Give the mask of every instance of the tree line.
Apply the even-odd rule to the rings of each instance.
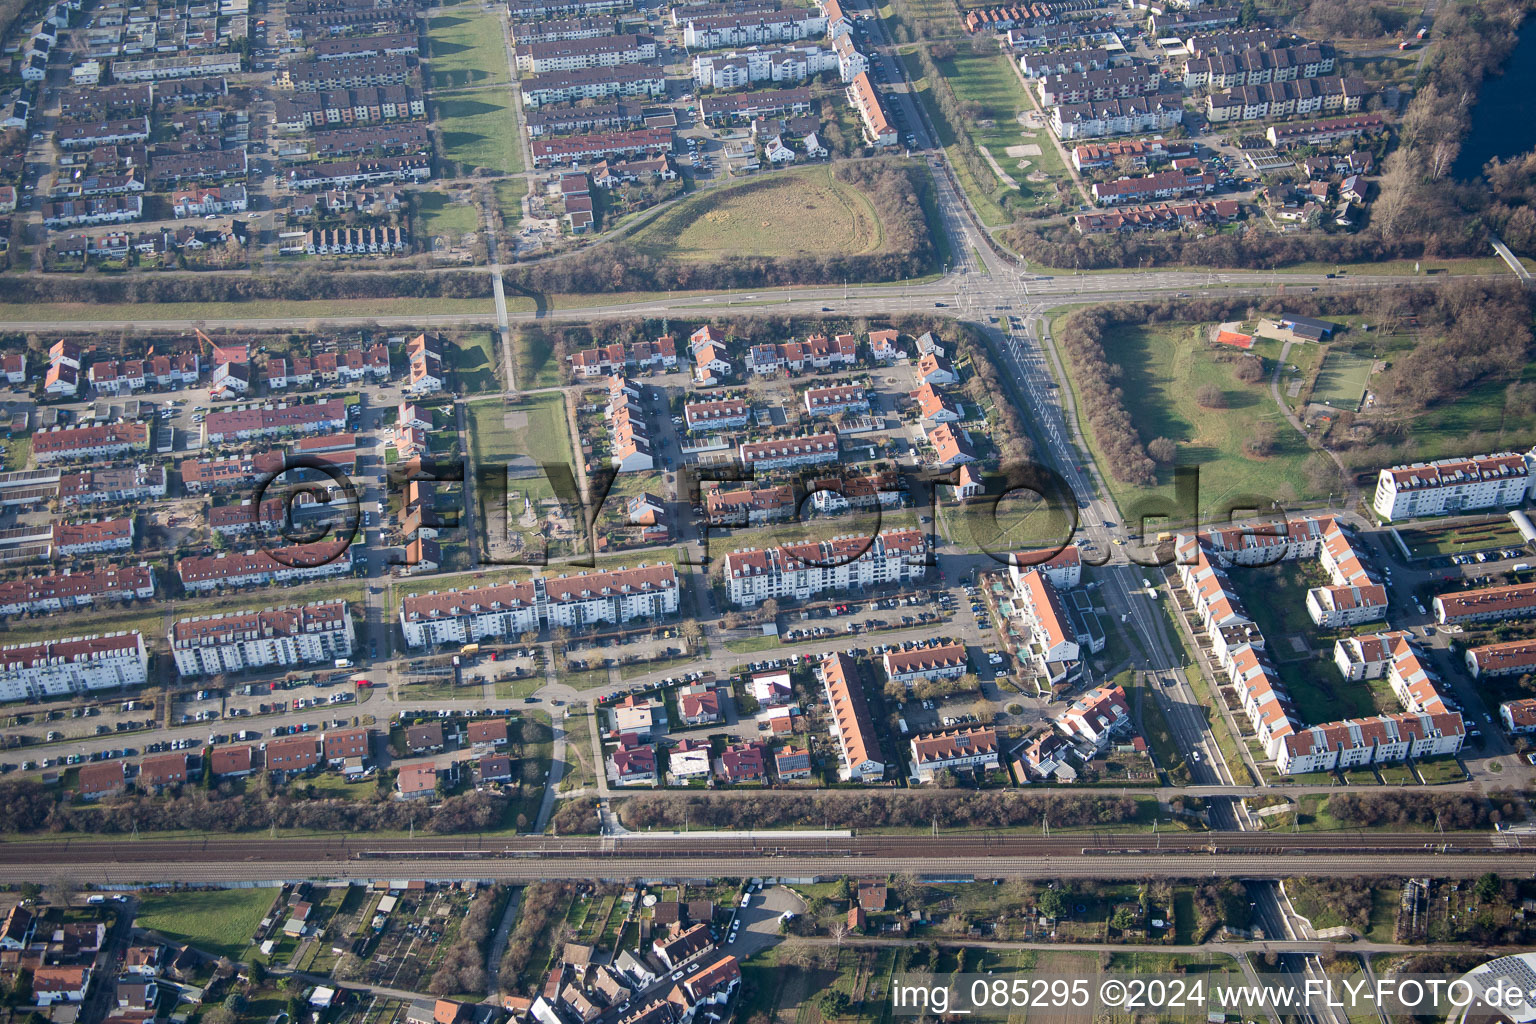
[[[1326,813],[1347,824],[1366,827],[1387,826],[1425,826],[1442,828],[1446,831],[1489,828],[1498,821],[1519,821],[1523,816],[1518,804],[1508,794],[1490,793],[1488,800],[1469,798],[1466,794],[1434,793],[1402,793],[1387,792],[1346,793],[1329,796],[1326,802]]]
[[[2,302],[158,303],[233,302],[272,300],[324,300],[399,297],[459,299],[490,297],[492,288],[488,275],[482,272],[448,271],[442,272],[336,273],[300,273],[276,275],[222,274],[131,275],[74,277],[19,275],[8,281]]]
[[[763,800],[745,800],[714,796],[667,793],[638,794],[617,804],[624,825],[631,829],[696,827],[735,829],[806,827],[845,829],[936,824],[942,828],[994,828],[1038,825],[1048,819],[1052,826],[1065,827],[1118,824],[1135,820],[1138,808],[1135,799],[1105,794],[1034,793],[1009,790],[990,790],[970,793],[961,801],[951,792],[861,792],[833,791]]]
[[[122,834],[185,829],[225,832],[259,830],[271,827],[335,831],[373,831],[411,828],[439,834],[482,831],[500,826],[507,807],[507,798],[482,792],[450,797],[430,807],[390,799],[385,795],[376,800],[307,799],[282,791],[267,793],[255,785],[243,793],[183,787],[179,795],[168,797],[128,794],[87,805],[74,805],[63,800],[57,791],[31,780],[19,779],[0,784],[0,834],[44,832]]]

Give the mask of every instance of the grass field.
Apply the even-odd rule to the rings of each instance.
[[[425,191],[418,193],[418,205],[421,221],[418,233],[427,237],[447,233],[458,235],[476,230],[479,225],[479,211],[470,204],[450,202],[449,197],[441,193]]]
[[[537,503],[557,496],[552,479],[541,467],[545,465],[564,467],[571,473],[572,487],[577,469],[562,392],[526,396],[517,402],[494,400],[468,403],[469,454],[473,465],[478,513],[477,526],[486,542],[504,543],[501,533],[505,529],[507,538],[519,536],[528,551],[558,553],[538,538],[537,528],[524,528],[519,521],[524,513],[524,500]],[[506,494],[499,493],[502,466],[510,466]],[[565,494],[562,500],[573,501],[575,494]],[[502,507],[492,509],[493,500]],[[520,495],[514,502],[512,491]]]
[[[480,330],[461,338],[447,349],[447,362],[456,375],[461,393],[476,394],[500,390],[495,371],[496,364],[492,332]]]
[[[1067,173],[1046,129],[1028,135],[1018,119],[1020,113],[1033,108],[1007,55],[994,52],[979,54],[962,52],[951,58],[938,59],[935,63],[962,105],[977,104],[981,111],[964,128],[978,147],[987,151],[1004,171],[1017,182],[1026,207],[1055,205],[1055,180],[1067,177]],[[1039,147],[1040,154],[1008,154],[1009,147],[1031,146]],[[1002,181],[996,181],[995,198],[1007,194],[1010,189]],[[1037,171],[1047,177],[1034,183],[1027,180],[1030,173]]]
[[[924,74],[923,67],[915,54],[907,53],[902,55],[905,72],[937,135],[939,145],[945,149],[956,178],[977,211],[984,225],[991,227],[1001,227],[1010,224],[1013,218],[1000,206],[1001,185],[995,179],[980,183],[971,172],[969,165],[961,157],[956,143],[957,129],[945,119],[934,96],[933,86]]]
[[[516,331],[513,336],[513,355],[516,384],[519,389],[530,390],[547,387],[557,387],[563,382],[564,368],[554,352],[551,343],[542,338],[530,338],[522,331]]]
[[[726,255],[784,255],[834,253],[863,254],[879,249],[883,232],[870,200],[858,190],[834,180],[825,165],[776,172],[730,188],[718,188],[688,199],[662,214],[634,235],[634,245],[655,254],[684,259],[707,260]]]
[[[1199,467],[1199,507],[1202,514],[1213,516],[1229,509],[1244,496],[1270,501],[1312,497],[1302,465],[1310,452],[1302,437],[1291,428],[1269,394],[1267,377],[1250,384],[1237,380],[1232,363],[1220,363],[1204,338],[1204,325],[1175,323],[1152,326],[1121,326],[1106,336],[1104,347],[1108,361],[1123,368],[1118,386],[1123,389],[1126,407],[1144,443],[1162,435],[1178,443],[1177,465]],[[1135,487],[1105,474],[1113,497],[1125,517],[1141,502],[1173,498],[1172,470],[1162,467],[1157,488]],[[1275,451],[1267,457],[1248,456],[1243,446],[1261,423],[1274,431]],[[1203,409],[1194,398],[1207,384],[1221,390],[1226,408]],[[1081,395],[1077,393],[1079,418],[1101,465],[1109,464],[1086,422]],[[1053,333],[1059,332],[1060,319],[1053,324]],[[1243,507],[1254,508],[1252,499]]]
[[[945,504],[940,506],[939,514],[946,535],[961,552],[1002,554],[1015,551],[1062,547],[1072,539],[1073,524],[1069,510],[1051,504],[1032,492],[1015,491],[1000,496],[995,500],[975,501],[963,505]]]
[[[170,938],[182,940],[207,953],[238,959],[249,945],[256,928],[276,898],[276,890],[269,888],[233,889],[167,894],[147,894],[141,898],[138,915],[134,923],[136,927],[156,931]]]
[[[485,167],[500,173],[514,173],[522,169],[510,97],[506,89],[499,86],[437,96],[435,104],[442,137],[444,158],[472,168]]]
[[[478,5],[463,3],[443,8],[444,13],[428,19],[427,46],[423,56],[429,67],[428,86],[433,89],[457,88],[472,85],[504,84],[510,81],[500,20],[478,9]]]
[[[493,192],[497,206],[508,229],[514,229],[522,217],[521,201],[528,191],[526,179],[521,178],[511,178],[494,182]]]
[[[0,303],[0,324],[49,320],[66,322],[87,321],[123,322],[137,320],[186,320],[195,324],[207,320],[230,320],[257,327],[262,319],[325,319],[331,317],[367,318],[385,316],[484,314],[489,322],[495,319],[494,299],[489,295],[483,298],[465,299],[429,298],[385,298],[306,300],[256,300],[245,302],[134,303]],[[508,295],[509,310],[533,311],[532,300]]]
[[[1374,361],[1373,357],[1338,349],[1329,351],[1318,373],[1313,391],[1313,401],[1340,409],[1355,410],[1360,406]]]
[[[1442,527],[1426,525],[1400,529],[1399,534],[1417,559],[1462,553],[1473,553],[1498,547],[1521,547],[1524,542],[1519,532],[1507,518],[1500,516],[1483,524]]]

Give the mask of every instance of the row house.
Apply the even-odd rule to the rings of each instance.
[[[537,74],[640,63],[654,60],[657,54],[656,41],[648,36],[629,34],[603,36],[518,44],[515,55],[516,66],[519,72]]]
[[[809,336],[803,341],[792,341],[751,346],[746,361],[747,369],[755,375],[765,375],[780,371],[797,374],[812,370],[827,370],[852,367],[856,364],[858,355],[856,335],[842,334],[830,337],[818,334]]]
[[[743,442],[738,449],[738,456],[743,466],[753,469],[785,469],[839,461],[839,448],[837,434],[830,432],[806,435],[756,442]]]
[[[887,677],[890,681],[902,683],[909,688],[919,680],[930,681],[958,678],[968,672],[968,663],[964,645],[951,643],[903,650],[889,650],[884,654],[882,663]]]
[[[133,518],[128,517],[114,519],[96,520],[74,523],[54,522],[51,527],[52,543],[55,556],[74,556],[129,551],[133,548],[134,534]]]
[[[749,123],[763,118],[803,116],[810,113],[816,103],[809,89],[801,88],[757,90],[743,93],[714,93],[700,98],[701,115],[708,124],[718,127]]]
[[[287,183],[294,189],[350,189],[366,185],[411,181],[421,182],[431,179],[431,160],[429,156],[409,155],[405,156],[381,157],[364,160],[345,160],[299,164],[288,170]]]
[[[224,186],[196,187],[175,191],[171,198],[173,215],[178,218],[199,217],[231,213],[244,212],[248,205],[245,186],[238,184],[229,184]]]
[[[866,783],[880,782],[884,777],[886,761],[868,707],[857,663],[846,654],[837,653],[824,657],[817,671],[829,705],[828,723],[838,750],[840,780]]]
[[[102,606],[112,602],[153,599],[155,592],[153,571],[145,564],[92,571],[71,571],[50,575],[36,575],[20,579],[0,582],[0,615],[64,611]]]
[[[1095,183],[1092,188],[1093,198],[1099,205],[1110,205],[1127,202],[1138,203],[1209,194],[1215,190],[1217,183],[1216,175],[1207,172],[1192,175],[1179,170],[1170,170],[1135,178],[1122,178],[1112,181]]]
[[[280,130],[296,134],[309,129],[333,126],[367,125],[426,117],[424,96],[413,87],[405,85],[389,85],[280,95],[275,101],[276,124]]]
[[[414,396],[432,394],[442,391],[446,385],[441,338],[423,333],[408,340],[405,346],[405,354],[408,366],[405,391]]]
[[[1475,679],[1484,676],[1522,675],[1536,670],[1536,641],[1523,639],[1513,641],[1472,647],[1466,651],[1465,660],[1469,672]]]
[[[336,540],[319,543],[243,552],[225,552],[214,555],[183,558],[177,561],[176,568],[184,589],[193,592],[209,592],[221,587],[240,587],[295,583],[344,575],[352,571],[352,553],[348,544]]]
[[[165,497],[166,491],[166,471],[163,466],[129,465],[61,474],[58,486],[58,494],[61,504],[66,507],[86,507],[101,504],[140,503]]]
[[[151,166],[151,185],[156,188],[169,189],[182,182],[195,181],[212,181],[246,177],[249,167],[247,153],[243,147],[225,150],[161,154],[154,157]]]
[[[670,128],[641,128],[627,131],[602,134],[536,138],[530,144],[535,166],[564,165],[629,154],[642,154],[657,150],[666,151],[672,148],[672,133]]]
[[[242,72],[241,53],[232,53],[205,54],[125,60],[116,60],[111,63],[112,80],[116,83],[151,82],[209,76],[233,75]]]
[[[1523,618],[1536,614],[1536,582],[1508,586],[1492,587],[1441,594],[1434,598],[1433,609],[1437,622],[1444,624],[1496,621]]]
[[[1327,145],[1348,139],[1379,134],[1386,130],[1386,119],[1379,114],[1364,114],[1351,117],[1327,119],[1302,124],[1274,125],[1267,129],[1266,136],[1271,145],[1279,150],[1299,145]]]
[[[136,422],[106,424],[101,426],[53,427],[33,434],[33,455],[39,464],[63,460],[90,459],[98,461],[136,451],[146,451],[149,446],[149,424]]]
[[[147,114],[154,104],[154,85],[142,83],[62,89],[59,94],[60,116],[66,122],[121,120],[127,115]]]
[[[363,228],[311,229],[305,233],[303,245],[305,253],[311,255],[400,255],[408,250],[408,238],[399,226],[376,226]]]
[[[141,219],[143,210],[143,198],[137,195],[109,195],[75,200],[47,201],[43,204],[43,222],[49,228],[125,223]]]
[[[245,612],[178,619],[169,630],[168,641],[179,675],[185,677],[237,673],[255,669],[323,663],[350,657],[354,649],[354,625],[345,600],[265,609],[259,612]]]
[[[620,472],[644,471],[654,468],[655,462],[649,428],[646,422],[642,404],[638,400],[639,388],[625,378],[616,376],[610,381],[610,401],[605,414],[609,421],[612,450],[611,459],[613,465]]]
[[[639,619],[658,620],[679,610],[678,583],[675,568],[670,562],[555,577],[537,577],[521,582],[406,596],[400,608],[400,624],[408,647],[474,642],[543,628],[580,627],[599,622],[622,623]]]
[[[1284,743],[1304,726],[1262,644],[1240,644],[1229,649],[1226,665],[1229,681],[1237,693],[1256,736],[1270,759],[1281,757]]]
[[[426,124],[410,121],[388,124],[317,131],[310,138],[315,156],[321,158],[343,158],[373,154],[386,155],[431,153],[432,143]]]
[[[535,109],[547,104],[599,99],[632,98],[654,98],[666,95],[666,77],[663,69],[642,65],[621,65],[607,68],[593,68],[536,75],[519,83],[525,104]]]
[[[327,214],[337,215],[355,210],[379,216],[400,211],[404,206],[402,189],[390,186],[374,190],[330,190],[315,194],[302,194],[291,197],[289,210],[293,216],[303,218]]]
[[[962,729],[915,735],[910,742],[910,759],[914,776],[921,782],[931,782],[941,771],[985,771],[997,768],[999,764],[999,748],[995,729],[988,727],[974,727]]]
[[[1058,549],[1039,549],[1009,553],[1008,558],[1010,583],[1016,588],[1020,585],[1021,578],[1026,572],[1039,571],[1054,586],[1060,588],[1076,587],[1080,584],[1083,562],[1081,551],[1074,543]]]
[[[1109,209],[1077,214],[1072,217],[1074,230],[1084,235],[1130,232],[1149,230],[1181,229],[1192,225],[1223,224],[1235,221],[1240,216],[1241,208],[1237,200],[1194,200],[1194,201],[1113,207]]]
[[[926,577],[928,550],[925,536],[916,530],[886,531],[875,537],[837,537],[828,541],[733,551],[722,559],[722,573],[729,600],[737,606],[756,606],[766,600],[792,598],[803,601],[824,593],[911,582]]]
[[[130,170],[119,174],[93,174],[63,186],[56,186],[53,191],[54,196],[88,197],[106,195],[118,195],[140,193],[147,189],[143,174],[138,170]]]
[[[847,474],[813,480],[806,487],[809,499],[817,512],[829,514],[845,511],[851,508],[864,510],[897,508],[903,505],[906,495],[901,478],[891,469],[864,474]]]
[[[150,127],[147,115],[122,120],[60,125],[56,132],[55,140],[60,147],[67,150],[75,150],[106,145],[145,143],[149,140]]]
[[[1072,158],[1074,168],[1081,172],[1118,166],[1126,163],[1143,168],[1155,161],[1163,161],[1194,156],[1198,153],[1198,142],[1153,138],[1151,139],[1115,140],[1102,143],[1085,143],[1074,148]]]
[[[1263,50],[1299,41],[1293,35],[1269,28],[1248,28],[1244,29],[1224,29],[1212,32],[1190,34],[1183,37],[1184,48],[1196,59],[1214,55],[1235,54],[1250,50]]]
[[[752,418],[752,406],[744,399],[724,399],[686,403],[684,409],[684,419],[688,429],[695,432],[704,432],[745,427]]]
[[[1182,122],[1184,109],[1182,103],[1168,98],[1148,96],[1073,104],[1061,104],[1050,109],[1051,127],[1061,140],[1101,137],[1111,135],[1136,134],[1167,131]]]
[[[1105,70],[1113,66],[1114,61],[1108,49],[1100,47],[1062,50],[1024,54],[1018,59],[1019,66],[1026,78],[1044,78],[1049,76]]]
[[[1529,488],[1530,471],[1525,457],[1512,451],[1493,454],[1395,466],[1380,471],[1372,502],[1373,509],[1384,519],[1390,521],[1430,515],[1457,514],[1476,509],[1511,508],[1523,503]]]
[[[215,444],[277,436],[340,432],[346,425],[348,402],[343,398],[334,398],[324,402],[301,404],[280,403],[254,407],[245,407],[209,413],[204,423],[204,436],[209,443]]]
[[[123,632],[97,636],[77,637],[0,646],[0,700],[11,701],[44,699],[142,685],[147,682],[149,657],[141,633]]]
[[[1356,77],[1327,76],[1293,81],[1279,81],[1257,86],[1240,86],[1227,92],[1211,94],[1207,100],[1207,118],[1214,123],[1334,113],[1353,113],[1359,111],[1371,90],[1364,80]]]
[[[807,389],[803,398],[805,408],[808,416],[829,416],[849,412],[866,413],[870,412],[870,403],[865,390],[861,385],[839,385],[835,386]]]

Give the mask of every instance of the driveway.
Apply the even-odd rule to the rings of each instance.
[[[738,907],[732,921],[739,920],[743,923],[735,941],[722,947],[741,961],[782,941],[779,929],[780,916],[785,912],[804,913],[805,902],[789,888],[777,885],[761,893],[754,893],[751,906],[745,909]]]

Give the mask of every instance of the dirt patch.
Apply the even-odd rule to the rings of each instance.
[[[1037,157],[1042,155],[1042,151],[1040,145],[1032,143],[1016,145],[1006,147],[1005,151],[1007,156],[1011,158],[1030,157]]]
[[[527,413],[523,411],[511,411],[504,414],[503,419],[503,424],[506,428],[516,430],[522,430],[527,428],[529,421],[529,417]]]

